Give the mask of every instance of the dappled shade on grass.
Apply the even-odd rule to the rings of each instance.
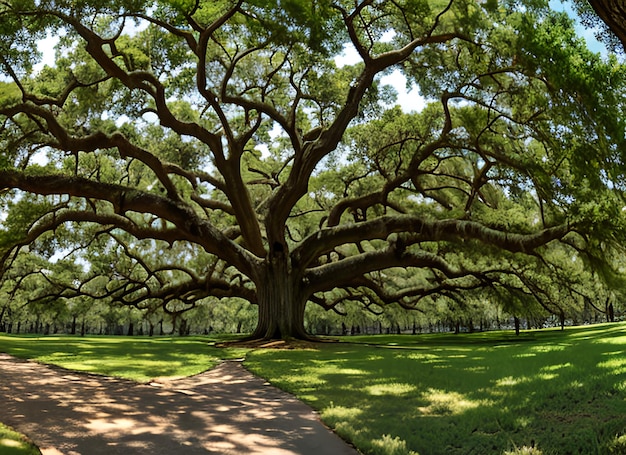
[[[393,455],[410,453],[433,454],[502,453],[522,447],[536,447],[545,454],[579,454],[626,453],[612,451],[620,443],[618,436],[626,432],[626,325],[616,324],[555,331],[524,332],[519,338],[500,332],[458,336],[446,335],[351,337],[345,339],[365,344],[322,345],[317,350],[295,351],[255,351],[248,355],[247,366],[276,385],[291,391],[320,410],[325,421],[367,454]]]
[[[241,356],[243,351],[236,349],[219,349],[212,346],[212,339],[205,337],[112,337],[108,336],[78,337],[58,336],[30,337],[0,336],[0,352],[5,352],[18,357],[57,365],[68,369],[130,379],[140,382],[148,382],[156,378],[184,377],[200,373],[214,367],[220,359]]]
[[[320,410],[323,419],[341,435],[350,440],[365,454],[396,455],[414,452],[423,454],[515,453],[517,448],[537,448],[527,453],[540,454],[626,454],[626,323],[567,329],[523,332],[519,338],[507,332],[496,332],[460,335],[376,336],[348,337],[343,340],[353,343],[325,343],[300,349],[269,349],[252,351],[247,354],[246,366],[275,384],[294,393]],[[26,358],[90,372],[128,378],[144,382],[157,378],[191,375],[206,370],[221,358],[244,356],[244,349],[212,347],[214,339],[206,337],[131,338],[127,337],[28,337],[0,336],[0,350]]]

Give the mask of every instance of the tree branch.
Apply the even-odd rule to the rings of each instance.
[[[428,220],[422,217],[414,215],[395,215],[381,217],[360,223],[347,224],[335,227],[323,229],[305,239],[293,252],[293,258],[301,264],[307,265],[315,261],[320,256],[343,244],[355,243],[362,240],[387,239],[391,234],[404,232],[418,235],[419,241],[441,241],[477,240],[485,244],[495,246],[511,252],[531,253],[537,248],[553,240],[560,239],[573,230],[572,226],[565,224],[541,230],[531,234],[511,233],[490,228],[480,223],[471,221],[451,219],[445,220]]]

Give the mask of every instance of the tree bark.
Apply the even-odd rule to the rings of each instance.
[[[311,339],[304,327],[304,313],[307,299],[301,291],[299,284],[299,277],[295,276],[289,265],[288,259],[283,254],[277,254],[268,261],[262,277],[257,284],[258,324],[252,335],[253,339]]]

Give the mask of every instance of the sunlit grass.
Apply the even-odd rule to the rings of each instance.
[[[506,331],[465,335],[374,336],[348,337],[340,344],[323,343],[317,349],[297,350],[260,350],[247,353],[246,366],[277,385],[294,393],[318,409],[324,421],[367,455],[444,454],[550,455],[557,454],[626,454],[626,324],[614,324],[570,329],[524,332],[518,337]],[[77,370],[127,378],[144,382],[159,377],[175,377],[193,375],[212,367],[220,358],[245,356],[245,350],[215,348],[209,337],[28,337],[0,336],[0,351],[35,360]],[[0,444],[0,455],[7,453]]]
[[[0,423],[0,455],[40,455],[40,451],[20,434],[5,426]]]
[[[348,337],[343,340],[360,344],[324,344],[314,351],[254,351],[247,355],[246,366],[275,384],[296,394],[318,409],[324,421],[366,454],[387,455],[418,453],[423,455],[502,454],[626,454],[626,410],[626,324],[614,324],[568,329],[524,332],[518,337],[506,331],[465,335],[372,336]]]
[[[241,357],[245,354],[245,350],[216,348],[212,345],[214,340],[207,337],[118,337],[98,336],[90,337],[50,336],[44,337],[0,335],[0,352],[5,352],[18,357],[60,366],[64,368],[85,372],[129,379],[140,382],[148,382],[156,378],[171,378],[191,376],[212,368],[223,358]]]

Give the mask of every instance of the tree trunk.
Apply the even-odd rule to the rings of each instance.
[[[4,314],[5,316],[6,308],[8,307],[4,306],[3,305],[2,310],[0,313],[0,331],[5,331]]]
[[[179,330],[179,336],[185,336],[187,333],[187,320],[183,318],[180,319]]]
[[[260,339],[310,339],[304,328],[304,314],[306,302],[306,297],[302,295],[297,280],[291,272],[286,259],[278,257],[268,264],[262,279],[257,283],[258,313],[258,324],[251,338]]]

